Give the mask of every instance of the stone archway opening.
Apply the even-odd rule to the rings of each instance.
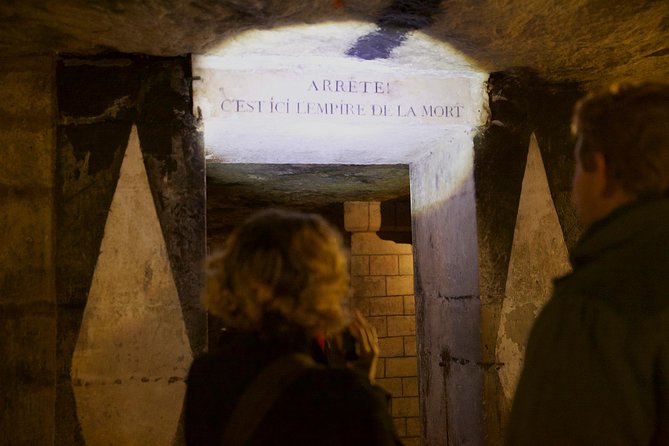
[[[377,207],[378,202],[409,195],[413,243],[395,253],[353,253],[352,263],[370,272],[373,255],[377,274],[397,264],[397,279],[383,277],[384,284],[406,280],[400,273],[400,256],[412,256],[412,292],[389,296],[383,304],[402,303],[402,314],[383,315],[386,332],[389,317],[402,324],[415,320],[415,360],[418,382],[407,407],[419,406],[420,419],[414,413],[398,413],[406,436],[409,417],[416,444],[483,443],[482,375],[475,365],[481,359],[475,203],[473,181],[473,137],[486,118],[486,73],[457,51],[417,31],[406,34],[383,57],[363,58],[365,45],[375,44],[376,25],[359,22],[338,22],[246,32],[193,59],[194,114],[202,119],[207,163],[208,201],[230,200],[224,184],[246,169],[248,183],[261,193],[266,190],[267,199],[256,202],[313,211],[338,212],[324,206],[336,194],[337,172],[344,176],[384,166],[389,174],[401,166],[410,180],[380,199],[383,177],[372,180],[369,193],[343,195],[340,204],[342,229],[346,229],[345,210],[357,206]],[[272,177],[295,180],[285,202],[272,201]],[[239,216],[230,205],[215,218],[225,227]],[[322,175],[323,183],[334,187],[311,191],[315,184],[304,180],[310,175]],[[396,332],[402,344],[402,358],[406,358],[408,334]],[[310,191],[316,202],[308,205],[299,202]],[[354,285],[365,287],[363,275],[354,275]],[[368,220],[365,232],[375,233],[378,229]],[[214,224],[209,223],[209,240],[215,240]],[[400,376],[398,388],[413,385]],[[396,379],[385,384],[398,387]],[[353,230],[351,240],[359,238]],[[399,340],[389,338],[388,345]]]

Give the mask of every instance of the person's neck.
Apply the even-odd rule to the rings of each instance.
[[[591,210],[591,217],[590,221],[583,222],[583,230],[586,231],[594,224],[605,219],[620,208],[627,206],[638,200],[638,196],[620,188],[616,188],[598,201],[596,207]]]

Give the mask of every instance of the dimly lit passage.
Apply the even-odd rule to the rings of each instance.
[[[621,78],[640,80],[668,78],[667,2],[605,5],[589,1],[503,3],[450,0],[270,2],[202,1],[115,2],[113,6],[63,0],[34,5],[12,2],[0,5],[0,146],[4,157],[0,170],[0,354],[4,359],[0,380],[0,429],[7,444],[56,445],[182,445],[184,381],[193,358],[215,345],[222,324],[203,310],[204,258],[225,242],[231,230],[258,208],[279,207],[321,214],[344,235],[351,277],[350,308],[360,310],[379,332],[381,353],[376,380],[391,396],[389,411],[398,433],[407,446],[501,445],[525,352],[528,332],[551,291],[553,277],[569,271],[567,259],[581,232],[569,197],[574,159],[569,123],[574,103],[585,91]]]

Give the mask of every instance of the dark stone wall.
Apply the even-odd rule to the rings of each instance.
[[[498,372],[504,364],[496,364],[496,344],[518,209],[530,138],[532,132],[536,136],[544,164],[551,194],[567,247],[571,250],[581,232],[570,199],[571,179],[573,171],[573,155],[570,128],[571,112],[576,101],[584,92],[577,84],[551,84],[543,81],[528,70],[510,70],[491,74],[488,87],[491,120],[475,140],[475,173],[479,254],[480,288],[482,304],[481,323],[483,362],[485,377],[485,418],[486,444],[493,445],[501,444],[505,421],[511,402],[506,400],[500,386]]]
[[[48,57],[0,59],[0,202],[0,329],[0,443],[8,445],[49,445],[53,444],[56,362],[56,314],[53,267],[54,202],[53,195],[55,122],[54,61]]]
[[[206,318],[199,305],[203,280],[201,267],[205,253],[204,153],[202,139],[192,114],[190,57],[160,58],[119,54],[85,58],[63,57],[57,63],[57,90],[58,106],[56,192],[56,224],[55,251],[58,328],[58,370],[56,408],[57,417],[56,444],[84,444],[77,416],[70,376],[72,358],[98,255],[106,221],[132,125],[137,127],[151,191],[165,241],[179,296],[192,351],[196,355],[204,350],[206,343]],[[142,231],[142,221],[137,221],[137,230]]]

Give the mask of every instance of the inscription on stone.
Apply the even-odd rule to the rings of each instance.
[[[302,116],[394,118],[403,119],[419,118],[424,119],[442,119],[457,120],[464,117],[465,107],[462,103],[452,102],[443,103],[436,101],[428,103],[418,101],[414,102],[407,96],[391,95],[401,89],[394,89],[392,82],[378,80],[326,79],[313,79],[304,82],[301,95],[298,90],[293,96],[280,94],[265,96],[228,96],[226,87],[218,87],[221,98],[219,107],[223,115],[240,114],[289,115]],[[317,95],[323,96],[322,100]]]

